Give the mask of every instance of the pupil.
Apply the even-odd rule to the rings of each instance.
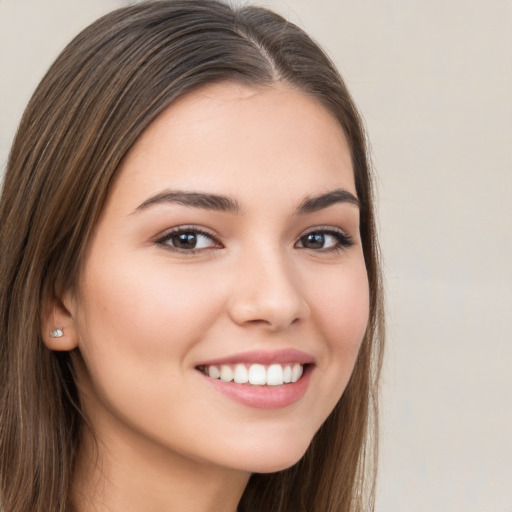
[[[323,234],[319,233],[312,233],[307,235],[306,239],[306,243],[307,247],[316,249],[323,248],[325,243],[325,238]]]
[[[197,241],[197,237],[195,233],[181,233],[176,237],[175,244],[176,247],[184,249],[192,249],[196,247]]]

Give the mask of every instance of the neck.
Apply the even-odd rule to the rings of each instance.
[[[142,510],[150,510],[154,512],[235,512],[249,477],[248,473],[228,469],[193,461],[183,456],[164,449],[160,446],[142,446],[127,437],[118,436],[110,439],[93,438],[88,430],[84,430],[73,483],[72,499],[75,512],[138,512]]]

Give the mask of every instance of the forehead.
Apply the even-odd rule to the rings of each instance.
[[[275,83],[265,87],[251,88],[231,81],[204,86],[180,98],[170,106],[146,129],[127,155],[119,171],[112,191],[139,197],[142,192],[155,194],[162,186],[189,190],[207,188],[210,193],[239,194],[242,185],[249,185],[249,192],[264,192],[270,188],[290,193],[295,187],[303,196],[307,188],[313,194],[341,187],[356,195],[350,153],[342,128],[334,116],[317,100],[282,83]]]

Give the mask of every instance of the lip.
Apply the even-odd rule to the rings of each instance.
[[[248,407],[254,408],[271,410],[284,408],[298,402],[305,394],[309,386],[310,378],[312,372],[314,368],[311,364],[304,368],[304,372],[300,379],[294,383],[284,384],[280,386],[256,386],[248,384],[238,384],[233,382],[224,382],[218,379],[213,379],[201,373],[199,375],[216,391],[231,399]]]
[[[294,383],[289,383],[278,386],[239,384],[233,381],[227,382],[211,378],[198,370],[198,375],[215,391],[220,393],[228,398],[248,407],[260,409],[273,410],[287,407],[299,401],[305,394],[309,386],[311,375],[315,367],[315,360],[313,356],[304,352],[293,349],[285,349],[274,351],[254,351],[235,354],[225,357],[201,362],[196,367],[216,365],[231,365],[239,363],[268,365],[272,364],[299,363],[304,365],[304,371],[300,379]]]
[[[244,364],[257,364],[268,365],[275,364],[298,363],[305,365],[311,365],[316,362],[313,356],[305,352],[294,349],[281,349],[271,351],[257,350],[234,354],[221,358],[200,362],[195,366],[232,365],[239,363]]]

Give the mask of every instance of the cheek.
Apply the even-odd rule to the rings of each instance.
[[[82,320],[83,329],[92,343],[103,339],[112,347],[116,347],[124,352],[132,351],[143,358],[156,351],[164,353],[171,350],[175,357],[180,353],[180,349],[194,343],[199,334],[215,319],[219,306],[216,302],[212,282],[199,280],[189,271],[177,271],[171,272],[165,262],[155,262],[151,265],[141,265],[125,263],[116,266],[116,271],[104,272],[106,265],[97,265],[98,272],[91,271],[84,286],[86,301],[85,313]]]
[[[125,261],[113,266],[101,262],[93,266],[91,261],[82,284],[83,302],[78,320],[79,336],[79,347],[85,364],[83,381],[91,396],[95,396],[107,409],[117,411],[116,415],[127,415],[135,420],[141,415],[140,404],[145,404],[148,418],[153,410],[159,410],[170,401],[165,390],[174,389],[177,396],[190,396],[183,377],[189,375],[190,359],[195,347],[218,317],[221,305],[213,289],[215,282],[197,279],[197,273],[180,270],[171,272],[166,262],[156,261],[151,265],[142,266],[132,262]],[[140,405],[133,410],[134,403]],[[94,405],[89,411],[97,410]]]
[[[365,333],[369,316],[369,289],[367,275],[364,263],[343,268],[335,277],[330,279],[327,285],[318,290],[313,300],[315,316],[319,319],[317,323],[320,327],[329,348],[333,355],[337,353],[344,355],[352,353],[356,355]]]
[[[172,421],[161,412],[157,421],[153,411],[168,411],[169,415],[177,409],[186,411],[191,395],[187,379],[190,372],[190,355],[194,346],[199,343],[218,316],[221,305],[214,290],[215,282],[193,278],[196,273],[181,269],[172,271],[165,261],[153,261],[151,265],[141,265],[134,261],[121,261],[114,266],[91,259],[82,283],[82,302],[77,321],[80,339],[80,349],[85,365],[82,382],[89,398],[87,410],[92,414],[99,410],[113,411],[116,417],[128,418],[142,429],[157,429],[161,419],[162,433]],[[152,428],[144,418],[149,418],[154,424]]]
[[[317,290],[317,294],[314,298],[315,308],[313,314],[317,320],[315,324],[321,331],[321,336],[324,341],[324,354],[328,363],[328,369],[323,375],[325,392],[322,399],[318,401],[318,407],[322,407],[323,420],[330,413],[342,395],[347,385],[353,370],[366,331],[369,315],[369,289],[366,269],[362,261],[358,264],[343,267],[331,278],[322,291]]]

